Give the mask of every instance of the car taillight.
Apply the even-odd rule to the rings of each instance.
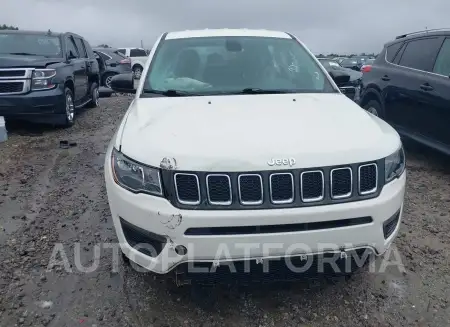
[[[361,68],[361,72],[364,73],[370,72],[372,67],[371,65],[363,65]]]
[[[120,60],[120,62],[118,63],[123,64],[130,64],[131,62],[131,60],[127,58],[128,59],[124,59]]]

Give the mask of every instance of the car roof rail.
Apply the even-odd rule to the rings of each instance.
[[[400,35],[395,37],[396,41],[398,39],[404,38],[411,35],[417,34],[421,34],[425,33],[425,34],[429,32],[444,31],[450,31],[450,28],[437,28],[435,29],[429,29],[413,32]]]

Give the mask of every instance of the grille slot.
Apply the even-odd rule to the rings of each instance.
[[[294,188],[293,175],[290,173],[277,173],[270,175],[270,195],[272,203],[277,204],[282,204],[289,203],[293,202],[294,198]]]
[[[0,78],[18,77],[25,77],[26,75],[26,70],[11,70],[7,69],[9,70],[0,70]]]
[[[176,192],[177,198],[180,203],[185,204],[192,205],[196,205],[200,203],[200,192],[199,181],[198,176],[194,174],[176,173],[174,176]]]
[[[24,82],[0,82],[0,94],[14,93],[18,93],[22,92],[24,86]]]
[[[307,171],[301,173],[300,180],[301,198],[303,202],[312,202],[319,201],[323,200],[324,196],[324,176],[322,171]]]
[[[263,203],[263,188],[262,177],[257,174],[243,174],[238,176],[238,183],[239,199],[242,205],[258,205]]]
[[[211,204],[224,205],[230,205],[232,202],[232,198],[231,183],[229,175],[219,174],[212,174],[207,176],[206,180],[207,186],[208,199]]]
[[[358,168],[358,180],[359,194],[364,195],[373,193],[377,191],[378,173],[377,165],[373,163],[370,164],[362,165]]]
[[[352,171],[350,167],[340,168],[332,169],[330,174],[331,184],[331,195],[332,199],[340,199],[350,197],[352,193]]]

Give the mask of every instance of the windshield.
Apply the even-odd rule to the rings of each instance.
[[[238,93],[245,89],[275,90],[281,93],[312,93],[337,92],[313,58],[296,40],[290,39],[263,37],[201,37],[197,38],[173,39],[166,40],[158,47],[145,80],[143,93],[162,92],[170,90],[181,91],[186,95],[190,93],[197,95],[222,94],[229,94]]]
[[[34,55],[36,56],[55,57],[62,57],[61,45],[59,37],[46,35],[13,33],[10,34],[6,33],[0,35],[0,54]]]

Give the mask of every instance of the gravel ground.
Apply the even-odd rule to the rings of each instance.
[[[116,241],[108,207],[103,178],[103,167],[105,149],[129,102],[127,97],[113,97],[101,100],[101,107],[80,113],[76,125],[68,130],[22,125],[10,126],[9,141],[0,144],[0,257],[3,263],[0,268],[0,326],[108,326],[112,327],[137,326],[321,326],[450,326],[450,257],[450,165],[449,159],[422,148],[412,147],[407,148],[408,184],[404,218],[394,249],[398,249],[405,270],[390,265],[383,274],[364,271],[347,280],[335,279],[304,280],[293,283],[245,286],[219,286],[208,289],[185,287],[177,289],[169,279],[138,272],[120,262],[116,265],[113,250],[101,248],[98,268],[88,272],[79,272],[73,253],[80,252],[83,265],[93,264],[96,244]],[[49,269],[49,261],[55,249],[60,251],[57,260],[67,259],[69,269],[56,265]],[[66,150],[58,147],[61,140],[75,141],[77,145]]]

